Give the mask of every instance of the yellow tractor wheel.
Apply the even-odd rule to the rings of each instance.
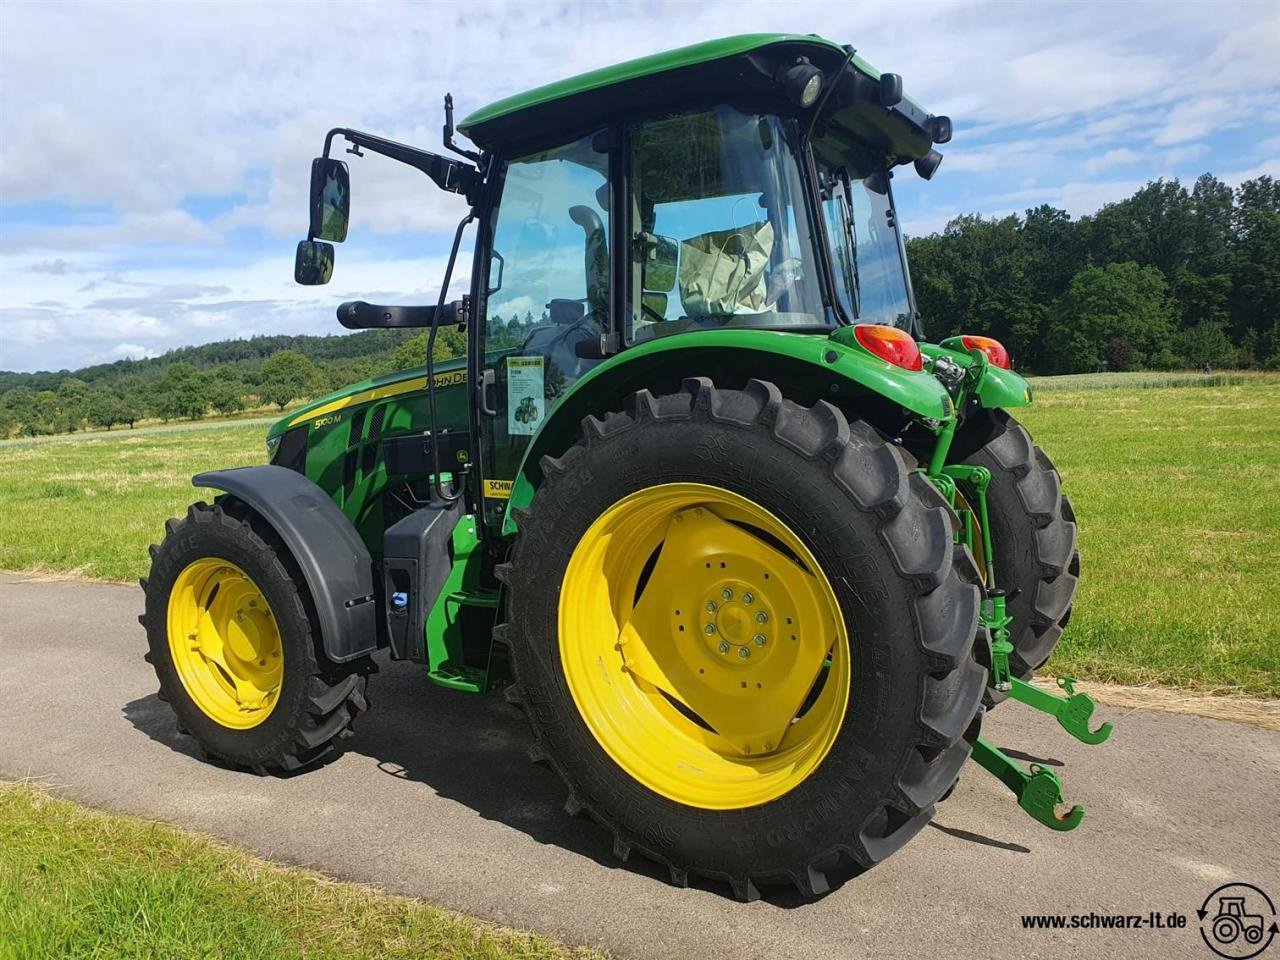
[[[520,537],[500,575],[508,584],[508,622],[498,629],[510,650],[517,680],[512,697],[526,706],[537,748],[569,788],[568,810],[587,813],[612,833],[617,855],[639,851],[667,866],[676,884],[693,873],[728,882],[737,897],[751,899],[762,883],[790,882],[811,898],[895,851],[925,824],[971,752],[986,675],[975,659],[980,578],[967,551],[954,547],[949,506],[875,431],[824,402],[807,407],[785,400],[775,385],[751,380],[743,390],[720,390],[700,378],[669,395],[636,394],[629,412],[585,421],[582,441],[541,464],[542,479],[528,508],[515,513]]]
[[[332,755],[339,740],[351,735],[351,720],[366,707],[366,674],[361,665],[332,665],[318,657],[309,610],[309,593],[286,550],[266,524],[240,502],[228,498],[213,505],[193,503],[184,519],[168,521],[164,541],[151,549],[152,569],[143,583],[149,656],[160,684],[160,697],[170,703],[181,731],[193,735],[208,755],[261,773],[294,771]]]

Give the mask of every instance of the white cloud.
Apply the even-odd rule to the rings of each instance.
[[[268,256],[237,268],[227,285],[217,281],[232,276],[224,268],[174,266],[142,268],[84,285],[69,277],[14,269],[23,258],[0,255],[0,277],[9,300],[31,306],[0,306],[0,368],[24,370],[73,367],[131,356],[153,356],[179,345],[271,333],[341,333],[333,312],[339,302],[361,298],[376,302],[434,302],[439,290],[434,281],[443,274],[444,258],[365,260],[347,257],[338,264],[334,281],[327,287],[301,287],[292,282],[292,258]],[[468,262],[461,255],[450,297],[458,297],[468,282]],[[427,278],[425,283],[406,282],[406,276]]]
[[[308,163],[333,125],[349,125],[439,150],[442,93],[452,88],[460,117],[496,97],[624,59],[736,32],[815,32],[853,43],[870,62],[903,75],[909,93],[932,110],[953,114],[957,133],[937,180],[899,190],[909,232],[926,232],[962,210],[992,215],[1047,201],[1081,215],[1158,175],[1192,175],[1192,162],[1238,171],[1226,179],[1273,171],[1280,102],[1280,8],[1247,2],[1008,3],[995,0],[869,0],[856,4],[821,0],[653,1],[642,4],[475,2],[464,4],[326,4],[314,9],[285,4],[37,4],[7,0],[0,32],[0,203],[83,207],[82,215],[0,222],[0,366],[60,365],[110,357],[121,347],[150,350],[244,332],[333,331],[332,306],[347,294],[421,300],[440,273],[440,253],[464,208],[459,198],[441,193],[421,175],[375,156],[353,159],[353,242],[340,253],[338,288],[305,289],[291,284],[291,241],[304,231]],[[1208,145],[1225,130],[1256,132],[1257,143],[1225,161]],[[427,238],[432,257],[419,260],[391,239],[404,232]],[[376,262],[361,242],[394,253]]]
[[[1095,173],[1110,167],[1131,165],[1141,160],[1140,155],[1128,148],[1116,148],[1089,159],[1085,162],[1083,168],[1086,172]]]
[[[120,359],[130,359],[135,360],[159,356],[161,351],[135,344],[121,343],[109,351],[109,356]]]

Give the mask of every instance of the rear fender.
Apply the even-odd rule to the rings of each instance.
[[[281,538],[300,568],[316,610],[324,655],[333,663],[344,663],[372,653],[377,649],[376,610],[371,555],[349,520],[321,488],[301,474],[282,466],[262,465],[199,474],[193,478],[193,485],[223,491],[248,505],[260,515]]]
[[[683,333],[638,344],[604,362],[577,381],[554,408],[526,452],[514,482],[503,525],[504,535],[517,531],[512,512],[528,506],[542,477],[539,463],[543,456],[558,456],[579,439],[582,419],[621,410],[629,396],[644,387],[656,393],[675,391],[685,377],[710,376],[720,385],[734,389],[752,377],[775,382],[788,397],[807,404],[826,397],[841,406],[867,412],[869,419],[918,416],[943,420],[952,416],[951,400],[944,387],[928,373],[908,370],[887,363],[855,345],[844,343],[827,336],[744,329],[726,329]]]

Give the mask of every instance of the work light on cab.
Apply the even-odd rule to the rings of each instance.
[[[1011,368],[1011,360],[1007,349],[998,341],[992,338],[980,335],[963,335],[958,339],[965,350],[977,349],[984,353],[991,364],[1007,370]]]
[[[855,338],[862,347],[874,355],[888,362],[911,371],[919,371],[923,369],[922,355],[916,342],[909,333],[897,327],[875,324],[860,324],[854,327]]]
[[[810,108],[817,100],[822,88],[823,80],[821,71],[802,57],[798,62],[781,72],[779,80],[788,98],[794,103],[803,108]]]

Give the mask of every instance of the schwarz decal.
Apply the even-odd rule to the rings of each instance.
[[[511,497],[514,480],[498,480],[486,479],[484,482],[484,496],[499,499],[508,499]]]

